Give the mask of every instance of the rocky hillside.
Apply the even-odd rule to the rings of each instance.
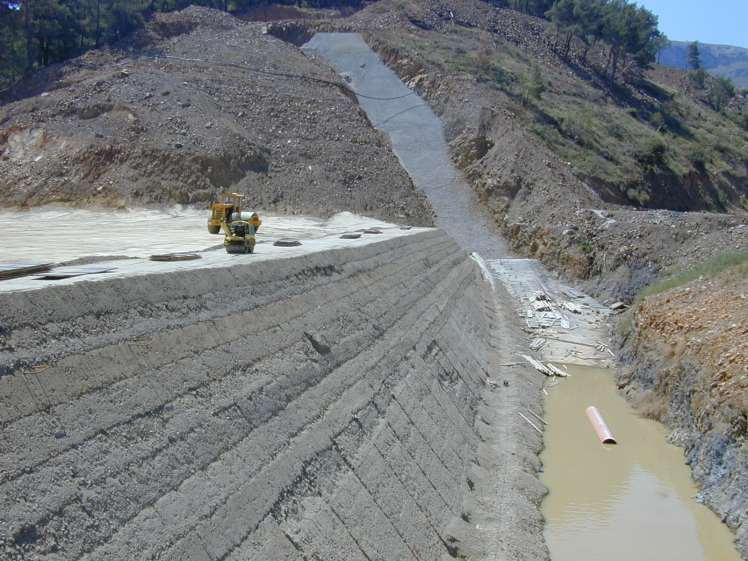
[[[748,89],[748,49],[734,46],[698,43],[703,67],[712,74],[729,78],[738,86]],[[689,43],[680,41],[674,41],[661,52],[659,58],[660,64],[679,69],[688,69],[688,47]]]
[[[613,298],[629,298],[669,267],[686,265],[729,249],[748,249],[745,231],[748,189],[748,133],[732,119],[728,110],[720,114],[688,87],[686,73],[660,68],[644,73],[630,67],[614,86],[599,75],[606,56],[602,48],[585,53],[573,42],[567,58],[557,53],[555,32],[548,22],[476,0],[427,2],[382,0],[334,26],[362,32],[387,63],[428,101],[443,118],[454,157],[517,251],[541,259],[549,265],[589,284],[595,292]],[[730,108],[742,107],[743,99],[735,98]],[[308,29],[315,25],[299,21],[298,25]]]
[[[156,15],[146,28],[113,49],[90,52],[67,63],[49,68],[16,87],[12,98],[0,107],[0,205],[22,206],[55,203],[110,205],[204,203],[225,189],[247,193],[253,206],[285,212],[329,213],[346,210],[419,224],[431,223],[431,211],[393,155],[386,139],[371,127],[355,101],[328,67],[311,62],[295,48],[263,32],[263,24],[242,22],[222,12],[191,7],[183,12]]]

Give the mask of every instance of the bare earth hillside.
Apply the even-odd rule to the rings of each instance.
[[[746,417],[748,413],[748,274],[748,267],[742,265],[710,278],[705,277],[645,299],[637,310],[636,323],[624,346],[624,366],[619,377],[619,384],[644,413],[664,422],[674,429],[672,436],[674,441],[685,448],[687,460],[702,486],[701,498],[715,510],[730,526],[737,529],[738,544],[744,556],[748,550],[748,509],[743,491],[748,483],[748,475],[744,468],[748,463]]]
[[[332,22],[339,29],[361,31],[390,67],[427,100],[443,120],[454,158],[517,252],[538,258],[557,270],[588,283],[594,292],[614,298],[632,298],[640,288],[671,267],[684,267],[727,250],[748,249],[746,206],[748,202],[748,133],[727,116],[716,112],[684,86],[685,74],[659,68],[645,74],[629,69],[625,81],[612,86],[596,74],[605,57],[603,50],[591,51],[583,64],[578,48],[566,60],[556,53],[554,31],[547,22],[477,0],[428,2],[383,0],[342,21]],[[276,23],[270,32],[293,37],[288,28],[314,29],[315,23]],[[527,95],[527,84],[538,67],[544,91],[537,97]],[[315,26],[324,30],[332,24],[328,20]]]
[[[263,32],[262,24],[244,23],[221,12],[191,7],[183,12],[157,15],[146,29],[113,50],[94,51],[60,66],[52,67],[16,88],[15,100],[0,106],[0,205],[26,206],[52,202],[120,206],[135,204],[203,203],[225,189],[247,192],[252,205],[278,211],[328,213],[347,210],[420,224],[430,224],[431,211],[393,155],[385,138],[373,129],[344,87],[317,80],[339,81],[328,68],[309,61],[295,48]],[[219,64],[236,63],[255,70]]]

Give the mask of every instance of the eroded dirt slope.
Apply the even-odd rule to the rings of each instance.
[[[748,415],[748,280],[745,267],[737,267],[711,278],[704,278],[644,299],[636,313],[635,324],[624,345],[624,367],[619,376],[619,385],[644,413],[664,422],[673,429],[671,438],[684,448],[695,477],[702,487],[701,497],[737,532],[738,544],[744,558],[748,555],[748,512],[744,492],[748,484],[748,447],[746,443],[746,419]]]
[[[183,12],[158,15],[145,29],[112,50],[93,51],[67,63],[45,70],[17,88],[14,100],[0,107],[0,204],[25,206],[53,202],[121,206],[158,203],[202,203],[226,188],[248,193],[252,206],[282,211],[328,213],[345,210],[420,224],[430,224],[432,214],[424,198],[416,192],[382,135],[373,130],[351,96],[342,87],[318,81],[266,74],[272,72],[315,77],[336,82],[340,79],[322,64],[310,62],[298,49],[264,33],[262,24],[242,22],[221,12],[191,7]],[[244,65],[256,70],[165,58],[165,56]]]

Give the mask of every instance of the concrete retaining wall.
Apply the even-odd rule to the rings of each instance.
[[[474,262],[445,235],[436,231],[403,237],[352,250],[340,250],[253,265],[110,280],[0,296],[0,559],[50,560],[259,560],[428,560],[462,558],[460,538],[475,532],[476,492],[487,496],[489,507],[507,492],[527,506],[506,516],[505,523],[524,527],[505,542],[540,531],[539,518],[533,506],[543,492],[532,473],[537,467],[533,451],[540,443],[521,429],[508,466],[486,436],[494,406],[487,410],[486,383],[497,357],[491,349],[496,317],[492,294]],[[506,468],[499,491],[490,464]],[[524,477],[522,488],[506,484],[514,477]],[[495,391],[519,391],[508,382]]]

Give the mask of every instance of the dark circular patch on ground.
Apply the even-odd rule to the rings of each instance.
[[[293,247],[302,245],[302,243],[298,240],[287,238],[283,238],[285,239],[280,239],[274,242],[273,246],[284,247]]]

